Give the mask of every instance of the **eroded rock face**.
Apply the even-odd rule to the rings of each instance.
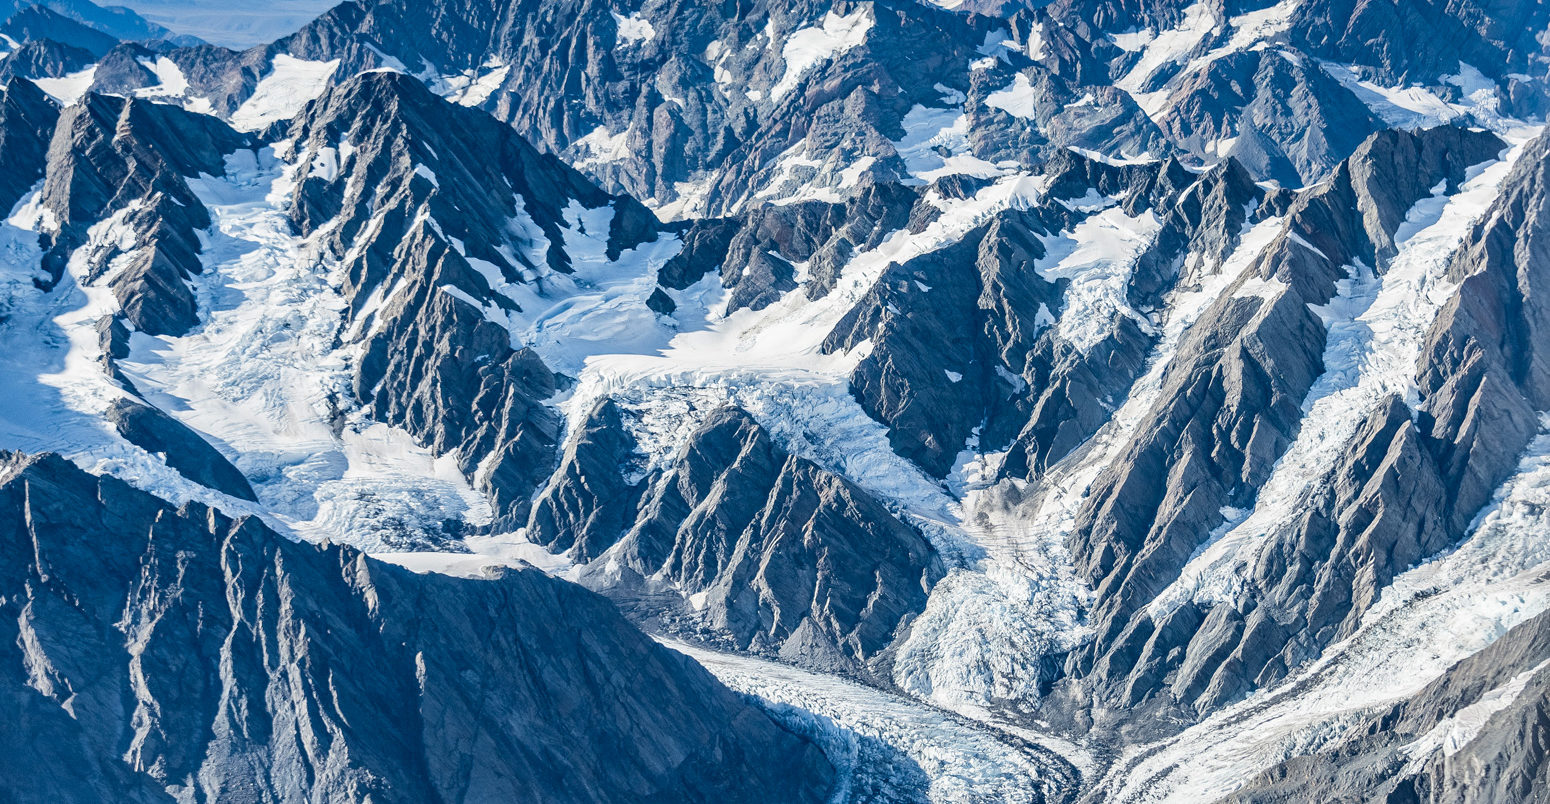
[[[1382,123],[1359,98],[1317,65],[1268,49],[1226,55],[1190,77],[1174,93],[1162,121],[1172,141],[1205,158],[1230,155],[1246,166],[1252,175],[1276,180],[1288,188],[1310,185],[1325,177],[1373,131],[1383,128]]]
[[[1542,614],[1508,631],[1484,650],[1461,661],[1411,697],[1368,716],[1350,735],[1322,751],[1288,760],[1258,774],[1226,800],[1234,802],[1293,802],[1313,796],[1332,801],[1455,802],[1533,801],[1550,781],[1550,757],[1538,736],[1550,725],[1550,673],[1543,664],[1550,658],[1550,616]],[[1473,707],[1481,722],[1452,725],[1448,722]],[[1442,744],[1451,735],[1456,742],[1443,751]]]
[[[1157,334],[1155,324],[1142,313],[1160,307],[1166,291],[1220,265],[1253,215],[1264,195],[1234,160],[1198,176],[1175,162],[1121,168],[1067,152],[1046,165],[1047,193],[1027,209],[1004,210],[953,244],[891,266],[829,334],[822,347],[831,354],[869,345],[851,377],[852,392],[869,414],[887,426],[894,449],[939,478],[948,474],[965,448],[1007,452],[1001,471],[1010,477],[1034,478],[1098,430],[1141,369]],[[1097,242],[1114,254],[1087,258],[1076,252]],[[1093,281],[1114,283],[1113,295],[1094,294]]]
[[[14,207],[43,176],[50,142],[59,114],[57,107],[35,84],[25,80],[12,79],[6,83],[0,102],[0,205],[8,210]]]
[[[90,476],[59,458],[7,455],[0,473],[0,707],[12,715],[0,740],[0,793],[15,801],[173,800],[190,794],[225,801],[493,800],[596,801],[825,801],[834,771],[818,748],[783,730],[747,700],[722,687],[692,661],[647,640],[600,597],[531,569],[506,570],[483,580],[414,573],[367,558],[352,549],[291,543],[252,519],[236,521],[194,503],[178,510],[117,480]]]
[[[41,200],[50,217],[50,239],[43,266],[58,280],[72,256],[91,241],[90,230],[99,223],[113,227],[80,255],[83,282],[90,284],[104,278],[117,259],[128,261],[107,279],[127,319],[137,330],[155,335],[182,335],[200,321],[188,277],[201,272],[199,231],[211,225],[209,213],[186,181],[201,174],[225,175],[225,156],[241,148],[257,147],[257,142],[209,116],[142,100],[91,94],[62,113],[48,150],[47,173]]]
[[[1311,53],[1329,59],[1368,66],[1396,81],[1424,81],[1458,73],[1460,61],[1486,70],[1493,78],[1521,72],[1543,53],[1544,43],[1535,39],[1550,23],[1550,10],[1531,0],[1470,0],[1447,2],[1432,0],[1408,4],[1389,4],[1343,0],[1299,6],[1290,23],[1296,42]]]
[[[1453,129],[1375,135],[1338,172],[1335,180],[1298,196],[1289,213],[1289,229],[1261,257],[1253,272],[1278,279],[1286,289],[1271,295],[1226,294],[1184,340],[1160,397],[1120,461],[1104,472],[1080,517],[1074,548],[1100,594],[1098,639],[1071,655],[1066,670],[1127,707],[1160,695],[1205,712],[1280,678],[1350,629],[1393,575],[1463,535],[1444,510],[1436,454],[1398,399],[1377,406],[1299,519],[1280,525],[1236,602],[1201,608],[1189,603],[1152,612],[1142,608],[1172,581],[1204,537],[1223,521],[1223,507],[1247,506],[1300,425],[1300,403],[1321,371],[1325,330],[1308,306],[1326,304],[1344,267],[1361,263],[1384,271],[1395,252],[1394,235],[1409,208],[1438,185],[1457,187],[1469,166],[1495,158],[1503,145],[1492,136]],[[1505,471],[1526,437],[1509,451]]]
[[[106,416],[125,439],[149,452],[163,454],[167,464],[189,479],[239,499],[257,501],[254,492],[247,480],[219,451],[188,427],[160,410],[128,397],[121,397],[109,407]]]
[[[50,41],[87,52],[93,58],[99,58],[119,43],[115,37],[58,14],[44,5],[33,5],[11,14],[0,26],[0,33],[17,42],[34,41]]]
[[[506,313],[523,312],[509,289],[572,271],[565,236],[576,233],[580,211],[602,210],[608,215],[607,251],[610,258],[658,236],[660,224],[635,201],[609,195],[488,116],[447,103],[410,76],[372,72],[343,83],[312,104],[288,132],[301,160],[290,215],[302,234],[323,231],[327,247],[343,265],[349,311],[345,325],[364,345],[352,390],[376,419],[401,426],[439,454],[455,455],[464,474],[496,504],[496,528],[516,527],[527,521],[529,500],[553,467],[560,426],[559,416],[544,404],[562,383],[532,350],[513,347],[511,332],[498,321]]]
[[[905,142],[921,138],[922,114],[938,116],[963,103],[980,131],[957,149],[993,163],[1014,158],[1041,160],[1069,145],[1137,153],[1165,151],[1165,138],[1125,91],[1080,85],[1082,76],[1057,64],[1036,64],[1019,45],[1003,46],[1007,23],[987,16],[955,14],[914,2],[817,3],[806,0],[759,2],[743,8],[655,1],[625,13],[601,2],[491,4],[459,1],[431,9],[411,3],[383,2],[338,7],[288,38],[223,69],[234,75],[265,67],[277,52],[311,60],[338,60],[345,74],[392,64],[428,65],[427,80],[449,96],[490,111],[547,151],[558,153],[610,190],[652,200],[679,216],[726,215],[771,201],[850,198],[871,184],[909,179],[934,157]],[[1015,114],[988,103],[990,95],[1031,81],[1036,85],[1034,109]],[[831,34],[839,38],[836,49],[811,63],[792,42]],[[235,82],[212,90],[217,108],[234,108],[248,90]],[[1072,38],[1062,53],[1094,47]],[[547,58],[553,51],[571,54],[564,60]]]
[[[875,248],[889,235],[906,227],[917,210],[919,193],[899,184],[874,184],[841,204],[818,201],[755,207],[736,216],[695,221],[683,233],[684,249],[659,269],[659,284],[679,291],[718,271],[722,285],[728,289],[727,312],[745,309],[761,310],[797,287],[795,264],[806,263],[805,295],[809,299],[823,298],[833,288],[842,268],[857,253]]]
[[[780,448],[760,425],[739,408],[724,408],[709,415],[665,469],[645,475],[632,459],[633,442],[619,434],[616,403],[602,401],[568,449],[560,470],[535,507],[529,537],[585,560],[605,553],[587,583],[616,597],[631,598],[638,586],[609,568],[617,561],[629,568],[630,576],[666,587],[692,602],[683,608],[739,648],[772,654],[813,667],[857,672],[888,647],[903,626],[923,608],[930,588],[944,573],[943,563],[927,540],[854,484]]]
[[[616,543],[633,524],[639,499],[645,488],[642,476],[636,476],[632,465],[639,463],[636,440],[625,427],[617,404],[606,398],[597,403],[578,434],[571,437],[555,473],[534,504],[528,524],[528,538],[557,552],[565,551],[582,561],[594,560]]]

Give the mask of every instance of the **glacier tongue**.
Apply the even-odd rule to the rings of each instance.
[[[1182,802],[1226,795],[1274,763],[1332,746],[1367,724],[1366,715],[1414,694],[1459,661],[1485,648],[1509,629],[1550,608],[1550,587],[1544,583],[1550,552],[1545,540],[1546,489],[1550,489],[1550,416],[1541,415],[1541,430],[1459,546],[1398,576],[1361,620],[1354,634],[1326,649],[1319,659],[1277,687],[1257,693],[1113,767],[1099,789],[1113,801]],[[1242,513],[1235,529],[1197,555],[1176,584],[1159,596],[1157,606],[1176,605],[1191,597],[1209,600],[1229,596],[1244,562],[1252,562],[1264,530],[1282,519],[1329,464],[1316,457],[1339,447],[1379,397],[1397,392],[1413,400],[1413,375],[1419,341],[1451,291],[1443,272],[1464,234],[1486,211],[1524,143],[1520,142],[1500,161],[1475,171],[1457,194],[1423,199],[1409,212],[1398,254],[1383,277],[1369,280],[1365,301],[1350,307],[1333,304],[1322,311],[1333,330],[1343,328],[1353,337],[1330,337],[1329,371],[1312,392],[1301,433],[1262,490],[1255,511]],[[1434,744],[1411,746],[1420,753],[1445,746],[1441,734]]]
[[[927,796],[931,802],[1028,804],[1062,800],[1078,782],[1059,754],[1072,754],[1085,763],[1079,750],[1058,741],[1043,745],[1037,737],[1017,729],[979,723],[895,695],[831,676],[816,674],[766,660],[712,651],[678,642],[666,642],[668,646],[696,659],[732,689],[762,698],[778,719],[783,705],[811,712],[826,721],[807,728],[839,730],[861,744],[848,792],[869,794],[873,800],[912,800],[921,792],[912,788],[912,775],[879,761],[877,742],[902,753],[924,773]],[[878,770],[894,772],[878,777]]]
[[[956,711],[984,717],[989,707],[1020,701],[1024,709],[1038,701],[1043,657],[1057,656],[1089,638],[1085,614],[1092,593],[1072,569],[1066,541],[1076,526],[1076,516],[1094,481],[1117,457],[1162,390],[1163,378],[1188,327],[1251,265],[1281,231],[1283,219],[1269,218],[1249,230],[1218,272],[1203,279],[1197,287],[1179,289],[1169,296],[1161,336],[1146,371],[1107,425],[1084,448],[1056,466],[1030,491],[1015,481],[967,492],[962,521],[984,557],[969,568],[952,572],[938,586],[897,654],[894,676],[901,689]]]

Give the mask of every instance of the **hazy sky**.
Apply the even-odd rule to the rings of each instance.
[[[148,19],[180,33],[192,34],[213,43],[239,48],[267,42],[294,31],[340,0],[198,0],[96,0],[101,6],[120,5],[129,7]]]

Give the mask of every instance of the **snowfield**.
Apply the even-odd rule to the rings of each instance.
[[[324,62],[303,60],[283,53],[275,55],[269,72],[259,82],[253,93],[231,116],[229,121],[235,129],[247,131],[257,131],[276,121],[292,119],[309,102],[322,94],[339,63],[337,59]]]

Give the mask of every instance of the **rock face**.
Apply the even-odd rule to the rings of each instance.
[[[1311,185],[1329,174],[1344,157],[1354,152],[1368,134],[1384,126],[1362,100],[1317,66],[1266,48],[1260,51],[1235,53],[1214,61],[1198,73],[1186,77],[1173,94],[1161,123],[1173,142],[1206,159],[1231,155],[1256,176],[1276,180],[1288,187]]]
[[[41,200],[52,224],[44,267],[58,280],[73,254],[83,261],[79,271],[86,285],[105,280],[116,296],[128,321],[138,330],[152,335],[185,333],[199,321],[194,296],[186,280],[202,271],[198,232],[211,224],[208,212],[186,181],[201,174],[225,175],[224,156],[257,143],[215,119],[167,105],[91,93],[62,113],[49,148],[46,177]],[[108,228],[92,239],[92,228],[109,221]]]
[[[8,82],[16,78],[36,79],[41,78],[59,78],[89,68],[94,60],[93,55],[88,51],[47,40],[30,40],[24,42],[0,61],[0,78]]]
[[[1345,0],[1300,6],[1291,19],[1290,29],[1299,45],[1319,57],[1370,66],[1386,77],[1421,81],[1456,72],[1461,61],[1485,71],[1495,79],[1522,72],[1545,52],[1535,33],[1550,25],[1550,10],[1532,0],[1499,0],[1452,2],[1425,1],[1413,4],[1393,5]]]
[[[737,216],[694,221],[683,234],[684,248],[659,269],[659,284],[680,291],[719,270],[721,283],[729,292],[726,310],[762,309],[797,287],[795,264],[806,263],[805,295],[810,299],[820,299],[832,289],[841,269],[857,253],[878,247],[882,239],[906,226],[916,208],[918,193],[900,184],[874,184],[843,203],[812,201],[782,205],[759,206]]]
[[[256,497],[245,476],[218,451],[194,431],[160,410],[128,397],[122,397],[109,406],[106,417],[127,440],[149,452],[163,454],[168,465],[190,479],[234,497],[255,502]]]
[[[1536,1],[1423,3],[1403,8],[1368,2],[1303,3],[1280,11],[1268,3],[1069,1],[1032,9],[1009,3],[992,14],[949,13],[925,3],[769,0],[738,8],[649,1],[624,13],[598,0],[507,4],[478,0],[448,0],[434,5],[384,1],[338,6],[290,37],[240,55],[185,49],[170,56],[191,73],[198,94],[227,112],[245,99],[278,54],[321,61],[338,59],[344,72],[412,64],[439,93],[497,115],[545,150],[561,154],[609,189],[652,201],[680,216],[723,215],[765,202],[852,197],[873,182],[932,180],[942,173],[981,176],[1008,160],[1037,163],[1073,146],[1119,157],[1187,155],[1198,165],[1235,155],[1255,177],[1302,187],[1324,177],[1369,134],[1404,121],[1383,119],[1319,64],[1353,64],[1388,87],[1418,81],[1450,95],[1465,83],[1457,63],[1485,64],[1483,78],[1521,115],[1543,112],[1547,95],[1532,77],[1546,49],[1535,37],[1550,21]],[[1165,31],[1174,34],[1150,59],[1146,45]],[[545,58],[550,51],[572,54],[562,62]]]
[[[591,209],[606,215],[608,257],[657,238],[657,220],[635,201],[610,196],[489,117],[442,101],[413,78],[395,73],[369,73],[343,83],[309,106],[287,134],[304,159],[291,203],[294,224],[305,235],[326,228],[327,245],[346,273],[343,291],[350,305],[347,329],[358,334],[364,349],[354,381],[354,394],[378,420],[402,426],[438,453],[455,454],[462,470],[497,506],[496,528],[524,523],[530,498],[552,468],[560,421],[544,403],[562,383],[531,349],[516,348],[505,321],[521,313],[522,286],[541,287],[547,278],[572,271],[565,235],[585,225],[578,216]]]
[[[708,415],[666,469],[641,475],[628,462],[634,443],[621,431],[616,403],[602,401],[567,450],[560,470],[535,507],[528,537],[586,560],[610,551],[635,574],[695,601],[690,608],[701,621],[742,649],[775,654],[811,667],[859,671],[891,643],[899,629],[923,608],[931,586],[944,574],[943,564],[929,542],[854,484],[778,447],[767,432],[740,408],[724,408]],[[588,583],[615,596],[629,597],[635,590],[603,567]]]
[[[1329,183],[1300,196],[1289,211],[1289,230],[1268,248],[1251,272],[1280,279],[1286,290],[1267,297],[1237,293],[1223,297],[1183,343],[1162,394],[1119,462],[1105,471],[1080,515],[1075,550],[1098,592],[1098,638],[1071,656],[1066,670],[1128,706],[1161,694],[1204,712],[1280,678],[1351,628],[1392,575],[1459,538],[1459,530],[1440,529],[1434,512],[1439,487],[1424,478],[1428,459],[1404,408],[1395,400],[1376,408],[1330,476],[1329,484],[1297,521],[1283,524],[1236,603],[1199,609],[1191,603],[1159,611],[1143,608],[1174,579],[1205,536],[1222,523],[1224,507],[1245,507],[1295,434],[1302,416],[1299,404],[1321,372],[1325,330],[1308,306],[1328,303],[1344,265],[1377,265],[1382,272],[1394,252],[1394,233],[1410,207],[1440,184],[1456,187],[1470,166],[1494,158],[1503,144],[1490,135],[1442,129],[1415,134],[1386,132],[1368,140]]]
[[[1221,261],[1248,220],[1242,211],[1264,195],[1232,160],[1200,178],[1175,162],[1120,168],[1070,153],[1047,164],[1048,195],[1025,209],[1005,211],[950,246],[892,266],[826,337],[824,351],[839,352],[870,344],[851,377],[852,392],[870,415],[888,426],[894,449],[937,477],[946,476],[965,447],[1007,452],[1003,471],[1018,478],[1037,475],[1091,435],[1106,420],[1115,399],[1134,380],[1155,337],[1155,326],[1138,311],[1154,309],[1178,279],[1188,249],[1198,253],[1197,272]],[[1094,236],[1120,243],[1112,255],[1083,260],[1083,250]],[[1100,297],[1089,290],[1095,280],[1115,284],[1114,294]],[[1110,220],[1130,227],[1116,231]]]
[[[0,732],[0,799],[810,801],[848,784],[815,748],[620,620],[733,653],[722,667],[762,684],[771,658],[1007,723],[985,739],[1028,759],[1018,728],[1068,738],[1096,759],[1089,778],[1151,765],[1200,733],[1302,694],[1359,637],[1421,645],[1386,608],[1408,572],[1457,555],[1550,419],[1550,287],[1550,137],[1521,144],[1549,104],[1546,4],[1524,0],[1058,0],[1048,3],[865,1],[361,0],[340,5],[288,38],[247,51],[131,41],[70,0],[11,10],[0,68],[0,201],[15,212],[0,228],[0,356],[35,395],[1,400],[0,447],[55,450],[157,492],[137,444],[198,485],[182,492],[331,539],[381,527],[407,507],[439,529],[416,549],[542,548],[601,598],[524,569],[478,581],[412,574],[337,548],[302,546],[195,504],[181,510],[52,458],[6,457],[0,484],[1,708],[29,737]],[[1544,619],[1522,626],[1429,685],[1313,724],[1318,737],[1244,769],[1243,800],[1513,800],[1536,796],[1544,771]],[[1094,801],[1137,784],[1108,777],[1085,792]],[[1443,751],[1415,747],[1464,722]],[[1544,600],[1512,589],[1513,617]],[[205,378],[251,355],[255,372]],[[73,774],[23,774],[57,762]]]
[[[0,205],[9,210],[43,177],[50,140],[59,116],[59,110],[36,85],[26,80],[13,79],[7,83],[0,99]]]
[[[628,624],[601,597],[526,568],[479,580],[415,574],[348,550],[287,542],[253,519],[236,521],[193,503],[179,510],[113,479],[94,478],[57,457],[10,455],[0,472],[0,705],[7,713],[0,792],[12,801],[174,801],[190,795],[228,801],[490,800],[599,801],[825,801],[834,771],[817,747],[783,730],[751,703],[723,688],[689,659],[656,645]]]
[[[118,44],[118,40],[112,36],[61,15],[42,5],[35,5],[16,12],[0,24],[0,33],[18,42],[33,41],[51,41],[89,53],[94,58],[99,58]]]
[[[1464,660],[1410,698],[1373,715],[1332,748],[1284,762],[1257,775],[1226,800],[1236,802],[1293,802],[1315,797],[1330,801],[1463,802],[1536,801],[1550,782],[1550,757],[1538,736],[1550,725],[1550,673],[1544,665],[1550,657],[1550,615],[1541,614],[1509,631],[1484,650]],[[1476,729],[1448,721],[1473,707],[1481,721]],[[1450,733],[1463,737],[1460,743],[1439,751]]]
[[[786,657],[816,663],[862,662],[888,646],[897,628],[924,605],[928,590],[944,571],[933,549],[917,531],[903,524],[851,483],[779,449],[756,423],[739,409],[727,409],[709,417],[686,445],[674,470],[654,482],[622,549],[632,567],[645,576],[662,575],[688,594],[703,594],[708,621],[731,634],[739,647],[777,651]]]
[[[639,499],[644,489],[641,477],[632,477],[632,464],[639,463],[636,441],[624,427],[620,410],[613,400],[605,398],[597,403],[580,432],[567,444],[558,469],[534,504],[528,524],[529,536],[552,550],[569,552],[580,560],[589,561],[598,557],[617,542],[632,524]]]
[[[254,51],[261,71],[276,52],[311,60],[338,60],[346,73],[393,64],[431,64],[431,84],[461,103],[478,106],[509,122],[538,146],[566,157],[607,188],[662,204],[681,215],[727,214],[763,199],[793,201],[849,196],[873,181],[908,179],[943,160],[918,144],[952,121],[939,119],[958,104],[986,134],[944,149],[994,162],[1018,156],[1043,158],[1068,144],[1138,153],[1162,150],[1165,140],[1128,95],[1113,89],[1088,91],[1070,77],[1035,64],[1019,46],[1003,46],[1004,24],[989,17],[957,15],[912,2],[815,3],[808,0],[763,1],[745,8],[651,2],[625,15],[607,3],[585,0],[561,3],[505,4],[462,0],[429,9],[414,3],[384,2],[339,7],[269,49]],[[1029,86],[1037,100],[1025,113],[1020,100],[1010,112],[990,104],[1004,88]],[[245,94],[212,88],[217,108],[232,108]],[[833,50],[800,45],[835,37]],[[575,54],[562,62],[545,58],[550,51]]]

